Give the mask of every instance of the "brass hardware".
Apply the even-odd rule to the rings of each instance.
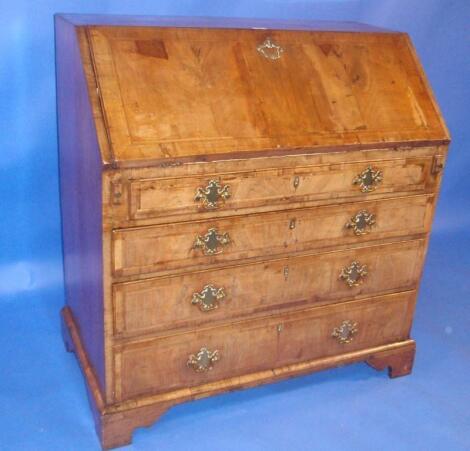
[[[196,189],[195,201],[202,201],[202,207],[206,209],[216,209],[219,207],[218,202],[219,200],[226,201],[230,196],[230,186],[228,185],[221,186],[218,180],[210,180],[205,188],[200,187]]]
[[[272,42],[271,38],[268,37],[264,42],[257,47],[257,51],[262,54],[265,58],[273,60],[279,59],[284,51],[282,47]]]
[[[358,261],[354,261],[347,267],[342,268],[340,275],[340,279],[342,279],[347,283],[349,287],[359,286],[363,281],[367,274],[367,265],[361,265]]]
[[[359,185],[362,192],[366,193],[369,192],[374,191],[383,179],[383,173],[379,170],[374,169],[369,165],[365,170],[356,176],[353,180],[353,185]]]
[[[220,359],[219,350],[210,351],[207,347],[202,347],[197,354],[193,354],[188,357],[187,366],[191,368],[197,372],[206,372],[212,370],[213,364]]]
[[[294,228],[295,230],[296,224],[296,218],[292,218],[289,223],[289,229],[293,230]]]
[[[289,271],[289,269],[287,265],[285,268],[284,266],[284,270],[283,272],[285,281],[289,280],[288,279]]]
[[[223,288],[217,288],[210,284],[203,287],[201,292],[193,294],[191,303],[194,305],[198,305],[201,311],[205,312],[219,308],[219,301],[223,299],[226,296]]]
[[[431,173],[432,175],[436,175],[443,171],[445,158],[443,155],[435,155],[433,158]]]
[[[219,246],[223,246],[228,245],[231,241],[228,233],[219,234],[215,228],[210,228],[204,236],[198,235],[194,243],[193,249],[202,248],[204,255],[216,255],[222,253],[223,249],[219,249]]]
[[[376,223],[375,219],[375,215],[371,214],[366,210],[361,210],[352,217],[349,222],[347,222],[345,226],[349,229],[352,228],[355,235],[364,235],[370,232],[372,226]]]
[[[336,338],[341,344],[345,344],[349,343],[353,341],[354,335],[358,332],[357,323],[349,320],[344,320],[339,327],[335,327],[332,333],[332,337]]]
[[[278,324],[277,327],[277,332],[280,333],[281,333],[284,327],[283,324]]]
[[[299,176],[295,176],[294,179],[293,183],[294,189],[297,189],[300,183],[300,179]]]
[[[112,204],[115,205],[119,205],[122,203],[123,189],[123,185],[120,179],[116,179],[118,180],[112,180],[111,183],[111,196]]]

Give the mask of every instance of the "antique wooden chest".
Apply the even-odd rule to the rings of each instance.
[[[359,24],[135,17],[56,16],[57,85],[66,306],[62,312],[66,348],[75,351],[84,374],[103,447],[108,448],[131,442],[133,428],[150,424],[176,403],[362,360],[379,370],[388,368],[392,377],[410,373],[416,347],[409,334],[449,137],[408,35]]]

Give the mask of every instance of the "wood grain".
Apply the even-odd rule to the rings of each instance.
[[[205,384],[209,382],[295,363],[387,344],[407,339],[414,309],[415,291],[401,294],[316,308],[298,313],[275,315],[265,319],[234,323],[220,328],[201,328],[192,333],[174,335],[150,341],[133,342],[116,347],[116,394],[118,401],[196,385]],[[190,355],[198,352],[203,347],[220,352],[220,359],[209,372],[197,373],[186,365]],[[339,327],[345,319],[357,323],[358,332],[351,343],[341,344],[332,335],[334,328]]]
[[[274,311],[300,309],[313,305],[320,305],[382,294],[417,289],[424,253],[424,240],[418,240],[335,252],[283,259],[206,271],[189,273],[179,276],[158,278],[143,281],[114,284],[114,329],[116,337],[128,337],[157,332],[162,334],[181,328],[197,329],[202,326],[247,317],[262,316]],[[194,294],[201,291],[208,284],[224,290],[225,296],[216,310],[203,311],[191,302]],[[339,277],[341,269],[356,260],[367,266],[368,275],[358,287],[350,287]]]
[[[77,330],[70,310],[67,306],[63,311],[64,325],[64,339],[70,349],[79,350],[76,354],[83,372],[89,394],[89,398],[94,414],[97,432],[103,448],[107,449],[122,446],[130,443],[132,439],[132,433],[136,428],[149,426],[161,416],[171,406],[179,403],[198,399],[236,389],[247,388],[329,368],[362,361],[379,361],[398,362],[402,353],[404,362],[415,348],[414,340],[406,340],[382,346],[354,351],[319,359],[302,362],[219,381],[182,389],[110,405],[104,405],[96,382],[93,376]]]
[[[358,244],[373,240],[402,237],[423,234],[429,230],[434,198],[427,196],[414,196],[397,199],[332,206],[212,220],[173,224],[151,227],[117,230],[113,232],[114,271],[116,277],[176,270],[190,270],[207,268],[224,263],[236,262],[246,262],[251,259],[273,257],[302,252],[306,252],[334,246]],[[216,229],[219,234],[228,233],[231,243],[221,247],[218,255],[205,255],[200,248],[193,248],[197,236],[203,236],[211,229]],[[376,215],[378,224],[369,235],[357,236],[344,226],[360,210],[366,210]]]
[[[203,177],[187,177],[134,180],[130,182],[130,215],[132,219],[137,219],[164,216],[169,222],[172,216],[203,212],[217,216],[221,210],[241,214],[248,208],[255,208],[267,205],[271,208],[278,204],[286,206],[294,202],[304,202],[335,198],[345,200],[362,194],[360,188],[352,183],[356,176],[369,166],[376,168],[383,173],[383,181],[372,193],[379,195],[390,193],[396,195],[422,193],[432,185],[433,179],[430,169],[433,162],[432,158],[397,160],[375,162],[356,162],[308,167],[285,168],[235,173],[223,173],[209,174]],[[217,203],[217,208],[207,212],[203,203],[195,201],[195,195],[198,188],[205,188],[211,180],[217,181],[222,187],[227,186],[230,197],[225,200],[221,199]]]
[[[103,212],[105,223],[111,222],[114,228],[122,228],[206,219],[216,216],[220,218],[234,215],[286,210],[309,207],[388,198],[413,194],[431,194],[437,191],[440,179],[439,172],[434,173],[432,168],[439,162],[445,164],[446,147],[442,146],[417,148],[396,148],[327,152],[304,155],[288,155],[273,157],[234,159],[206,162],[202,164],[184,164],[129,168],[103,172],[108,175],[110,190],[119,179],[119,200],[106,202]],[[235,180],[237,196],[232,195],[221,207],[214,211],[195,208],[195,185],[191,193],[187,187],[188,181],[193,180],[198,183],[197,187],[203,186],[211,179],[225,180],[226,176]],[[385,180],[373,191],[364,194],[350,179],[349,191],[345,180],[337,178],[335,182],[347,189],[338,190],[326,173],[336,174],[339,167],[346,168],[357,164],[361,171],[370,165],[377,169],[387,168]],[[403,175],[407,173],[410,166],[410,174],[422,171],[422,178],[401,180],[394,175],[394,170]],[[283,187],[284,193],[268,175],[277,174],[278,183]],[[297,189],[292,192],[297,170],[300,172]],[[141,184],[146,191],[145,200],[141,203]],[[318,183],[320,176],[324,184]],[[165,199],[161,192],[168,194]]]
[[[74,28],[59,18],[56,23],[57,98],[60,178],[62,225],[65,290],[66,303],[73,311],[79,326],[82,341],[102,390],[106,386],[103,313],[102,229],[101,216],[101,157],[88,96],[86,81],[80,63],[81,59],[80,50]]]
[[[91,50],[111,141],[116,161],[196,157],[200,155],[283,148],[309,148],[322,145],[369,144],[376,142],[411,142],[421,139],[442,140],[448,137],[418,70],[404,34],[246,30],[101,26],[88,28]],[[285,48],[282,58],[274,61],[265,58],[256,50],[268,37]],[[159,86],[157,91],[146,86]],[[164,50],[149,52],[148,48]]]
[[[65,348],[75,352],[86,379],[96,427],[104,448],[130,443],[134,428],[150,425],[173,404],[363,360],[378,370],[389,368],[390,377],[410,374],[416,349],[409,332],[450,137],[408,35],[356,24],[229,19],[83,16],[56,16],[57,86],[64,260],[67,307],[62,311]],[[196,189],[205,187],[212,179],[229,188],[230,196],[215,209],[204,209],[195,199]],[[203,312],[190,301],[208,283],[224,289],[225,295],[216,311]],[[210,372],[197,373],[187,366],[188,356],[205,346],[219,350],[221,356]],[[212,228],[231,237],[216,256],[206,255],[193,243]],[[364,194],[352,180],[369,165],[382,171],[383,181],[374,191]],[[367,275],[360,286],[349,288],[338,274],[354,260],[367,267]],[[375,224],[362,236],[345,226],[360,210],[375,215]],[[279,60],[266,59],[256,48],[269,38],[284,49]],[[339,326],[357,328],[352,340],[341,344]]]
[[[276,19],[224,17],[184,16],[173,16],[129,15],[97,14],[59,14],[58,16],[76,26],[91,25],[113,25],[166,27],[193,28],[256,28],[302,30],[314,30],[358,32],[381,32],[390,33],[392,30],[367,24],[350,21],[335,21],[304,19]]]
[[[365,361],[366,363],[373,368],[379,371],[386,369],[388,369],[389,378],[401,377],[410,374],[412,370],[415,356],[416,347],[414,344],[405,351],[398,353],[393,351],[388,351],[378,354],[373,355]]]
[[[84,375],[88,391],[94,414],[104,411],[105,407],[105,403],[97,376],[85,350],[82,339],[79,332],[79,328],[71,308],[67,306],[61,310],[61,326],[62,338],[67,352],[74,352],[80,365],[80,368]]]

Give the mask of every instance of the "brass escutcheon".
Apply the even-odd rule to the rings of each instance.
[[[202,347],[197,354],[193,354],[188,357],[187,366],[191,368],[197,372],[206,372],[212,370],[213,364],[220,359],[219,350],[210,351],[207,347]]]
[[[191,304],[199,306],[201,311],[205,312],[219,308],[219,301],[223,299],[226,295],[223,287],[217,288],[211,284],[207,284],[199,293],[194,293],[192,299]]]
[[[355,334],[358,332],[357,323],[349,320],[344,320],[339,327],[336,327],[333,329],[332,336],[337,339],[339,343],[344,344],[350,343],[353,339]]]
[[[277,45],[268,37],[264,42],[257,47],[257,51],[263,55],[266,59],[276,60],[280,58],[284,50],[281,46]]]
[[[359,236],[360,235],[364,235],[370,232],[372,228],[372,226],[376,223],[375,219],[375,215],[371,214],[366,210],[361,210],[352,217],[349,222],[345,224],[346,228],[353,229],[354,234]]]
[[[195,198],[194,198],[196,202],[202,201],[201,207],[207,209],[217,209],[219,206],[218,202],[221,200],[223,201],[227,200],[230,196],[230,186],[226,185],[222,186],[217,180],[210,180],[205,188],[199,187],[197,188]]]
[[[383,175],[381,171],[370,166],[368,166],[365,170],[356,176],[353,180],[353,185],[359,185],[361,191],[365,193],[369,192],[374,191],[383,180]]]
[[[349,266],[342,268],[340,275],[340,279],[342,279],[347,283],[349,287],[353,287],[358,286],[362,283],[367,274],[367,265],[362,265],[357,261],[353,261]]]
[[[193,247],[194,249],[201,248],[204,254],[208,256],[220,254],[224,250],[218,247],[228,245],[231,241],[228,233],[219,234],[215,228],[210,228],[204,236],[198,235],[194,243]]]
[[[293,181],[293,185],[294,189],[297,189],[300,183],[300,179],[299,176],[295,176]]]

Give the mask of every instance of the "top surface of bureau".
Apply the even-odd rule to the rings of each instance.
[[[340,147],[354,149],[448,143],[448,134],[407,35],[402,33],[382,32],[366,28],[365,33],[351,29],[326,31],[320,26],[309,29],[287,30],[280,26],[269,29],[231,28],[207,28],[169,25],[155,26],[148,23],[143,26],[88,24],[80,28],[82,58],[89,64],[88,81],[90,95],[98,95],[94,104],[97,127],[105,130],[107,149],[102,148],[102,160],[114,167],[133,167],[263,156],[323,152]]]

